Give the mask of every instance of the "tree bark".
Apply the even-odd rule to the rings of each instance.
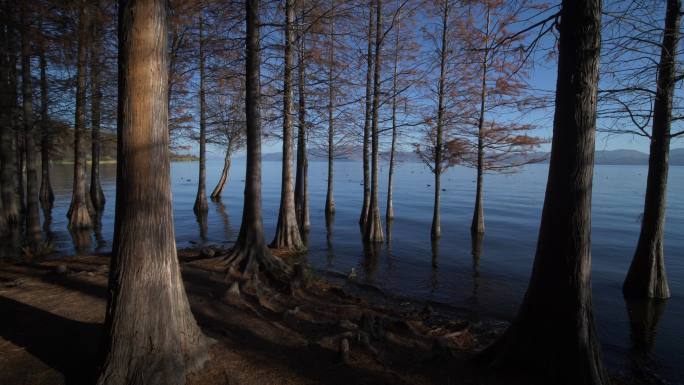
[[[372,139],[371,174],[371,190],[369,210],[364,229],[364,241],[372,243],[378,242],[382,242],[384,239],[378,201],[378,194],[379,166],[378,162],[379,150],[379,119],[380,95],[381,91],[380,87],[381,57],[382,42],[383,38],[382,33],[382,0],[375,0],[376,10],[376,17],[374,61],[374,81],[372,119]]]
[[[78,32],[77,74],[76,97],[76,104],[74,134],[74,166],[73,189],[71,204],[67,214],[70,228],[88,228],[92,227],[90,200],[86,196],[86,161],[83,141],[85,133],[85,124],[86,114],[85,110],[86,98],[86,85],[87,35],[90,12],[89,7],[86,0],[80,0],[79,9]]]
[[[212,201],[220,201],[222,192],[228,179],[231,165],[231,154],[232,156],[231,142],[229,142],[227,147],[224,161],[224,165],[222,171],[220,179],[211,194]]]
[[[366,81],[365,108],[363,138],[363,184],[364,188],[363,193],[363,201],[359,223],[364,232],[369,212],[370,202],[370,159],[371,125],[372,104],[373,70],[373,43],[374,21],[374,9],[373,5],[374,0],[369,0],[369,21],[367,35],[367,62]]]
[[[623,287],[624,296],[632,298],[670,298],[670,292],[665,268],[663,244],[664,238],[666,195],[669,161],[670,133],[672,117],[672,102],[675,85],[676,55],[681,17],[681,0],[668,0],[664,32],[657,81],[657,88],[654,108],[649,159],[649,167],[642,223],[637,247]]]
[[[260,59],[259,28],[259,0],[246,0],[246,91],[245,100],[246,122],[246,143],[247,155],[243,215],[239,234],[235,244],[226,259],[229,269],[245,278],[253,276],[262,270],[267,274],[280,278],[291,275],[289,267],[279,259],[273,256],[267,248],[264,240],[261,198],[261,130],[260,107]]]
[[[300,230],[303,235],[310,230],[309,198],[308,197],[308,165],[307,142],[306,111],[305,72],[306,59],[305,54],[305,33],[299,37],[298,62],[298,127],[297,152],[297,166],[295,182],[295,209]]]
[[[199,157],[199,176],[198,189],[195,202],[192,210],[198,215],[207,213],[208,209],[208,205],[206,197],[206,115],[205,92],[205,53],[203,31],[203,14],[204,10],[200,8],[199,17],[199,67],[200,87],[199,91],[200,113]]]
[[[26,168],[26,205],[25,220],[26,230],[25,234],[30,248],[34,249],[39,246],[41,239],[39,194],[37,156],[34,135],[33,102],[33,92],[31,72],[31,43],[30,34],[31,22],[27,3],[22,3],[21,8],[21,55],[22,93],[23,115]]]
[[[564,0],[561,4],[559,53],[553,136],[548,179],[535,260],[529,285],[517,316],[502,338],[486,351],[484,358],[490,360],[490,373],[505,374],[508,384],[521,375],[523,383],[558,384],[606,384],[608,379],[603,367],[599,343],[596,335],[591,296],[591,200],[594,157],[600,40],[601,0]]]
[[[443,158],[442,154],[444,137],[444,115],[445,109],[444,105],[445,91],[445,73],[447,53],[447,39],[449,8],[449,4],[447,0],[443,5],[441,46],[440,53],[440,71],[438,89],[438,106],[436,128],[435,159],[433,170],[435,180],[433,214],[433,219],[431,229],[431,238],[434,240],[441,237],[441,221],[440,217],[441,187],[441,179]]]
[[[393,201],[393,180],[395,164],[395,158],[397,135],[397,121],[396,117],[397,105],[398,62],[399,58],[399,35],[397,32],[395,40],[395,51],[393,67],[392,100],[392,117],[391,115],[392,126],[391,130],[392,134],[388,175],[388,184],[386,208],[386,220],[388,224],[388,230],[387,232],[388,240],[391,236],[389,222],[393,220],[394,216]]]
[[[105,205],[105,198],[100,181],[100,152],[101,144],[100,140],[101,118],[101,111],[102,89],[100,73],[101,69],[102,43],[101,28],[98,22],[92,22],[91,69],[91,166],[90,197],[93,208],[98,212],[103,210]],[[93,3],[94,12],[99,12],[99,0]]]
[[[40,77],[41,104],[40,108],[41,122],[41,181],[39,194],[42,205],[51,207],[54,201],[54,193],[51,184],[50,173],[49,154],[51,146],[51,142],[50,125],[48,111],[48,105],[49,101],[48,97],[47,72],[47,62],[45,54],[45,49],[43,39],[41,41],[39,51]]]
[[[326,193],[325,213],[328,217],[334,215],[335,211],[335,205],[333,193],[334,179],[334,155],[335,147],[334,138],[335,134],[334,123],[334,87],[333,83],[334,79],[334,18],[334,13],[335,5],[333,0],[331,4],[329,40],[330,45],[329,50],[328,77],[328,104],[327,108],[328,116],[328,166],[327,195]]]
[[[2,87],[0,94],[0,112],[1,116],[0,139],[0,185],[3,207],[2,215],[6,219],[8,226],[17,226],[20,222],[20,208],[18,176],[17,170],[18,166],[17,149],[18,144],[16,140],[15,129],[16,93],[16,60],[16,28],[13,16],[8,4],[4,3],[2,8],[4,28],[0,32],[3,36],[0,36],[2,46],[0,72]]]
[[[302,241],[296,217],[292,170],[293,152],[293,135],[292,112],[293,106],[292,73],[294,34],[293,30],[294,16],[293,0],[285,0],[285,12],[286,16],[285,29],[284,75],[283,120],[283,150],[280,206],[275,236],[270,246],[274,248],[295,251],[306,249]]]
[[[480,234],[484,233],[483,187],[484,165],[484,128],[487,88],[488,55],[489,51],[487,46],[483,53],[480,98],[480,107],[478,123],[477,161],[476,174],[477,172],[476,183],[476,196],[473,216],[471,226],[471,233],[475,233]],[[489,36],[490,16],[489,8],[488,7],[486,18],[486,35]],[[489,42],[484,43],[489,45]]]
[[[167,93],[168,85],[167,9],[165,0],[120,0],[119,6],[119,76],[117,184],[115,225],[109,284],[110,296],[105,323],[106,339],[104,360],[99,375],[98,385],[184,384],[186,374],[200,369],[208,357],[208,340],[201,332],[191,312],[182,281],[176,252],[170,180],[169,142]]]

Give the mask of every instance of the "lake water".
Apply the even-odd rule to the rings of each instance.
[[[442,179],[442,240],[434,247],[430,240],[433,177],[422,165],[414,163],[399,164],[396,174],[392,243],[383,246],[378,258],[365,258],[357,222],[362,198],[362,169],[360,163],[340,162],[336,164],[335,197],[337,210],[330,240],[326,235],[324,209],[326,178],[326,163],[310,162],[311,231],[308,240],[308,261],[316,268],[347,272],[355,267],[361,279],[379,286],[388,292],[417,299],[434,301],[465,309],[472,314],[509,320],[514,316],[527,285],[534,255],[547,175],[547,165],[533,165],[514,175],[487,175],[485,179],[485,214],[486,234],[479,259],[473,258],[469,230],[474,198],[474,173],[471,169],[453,168]],[[596,166],[595,173],[592,222],[593,278],[594,307],[605,359],[611,369],[627,374],[640,372],[643,368],[656,373],[668,383],[684,384],[684,198],[684,167],[672,167],[670,171],[665,243],[666,263],[673,298],[653,308],[640,303],[630,304],[630,313],[621,293],[621,287],[637,241],[647,170],[647,166]],[[207,229],[202,231],[192,211],[196,192],[197,162],[172,163],[172,175],[176,236],[180,248],[205,243],[229,246],[235,239],[240,225],[243,195],[244,162],[236,159],[220,205],[210,201]],[[65,255],[76,251],[71,235],[66,229],[66,213],[71,195],[71,165],[54,165],[52,172],[56,197],[49,234],[52,243]],[[270,242],[276,224],[280,189],[280,162],[263,162],[263,213],[266,237]],[[110,250],[114,217],[115,165],[102,165],[102,181],[107,201],[100,234],[83,247],[82,252]],[[208,161],[207,190],[211,192],[218,178],[223,161]],[[648,310],[653,316],[646,331],[630,327],[630,315],[633,325],[645,325],[635,317]],[[384,218],[385,197],[384,193],[379,196]],[[382,181],[386,182],[387,166],[382,165]]]

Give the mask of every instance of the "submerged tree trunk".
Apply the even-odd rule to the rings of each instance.
[[[445,73],[447,53],[447,35],[449,11],[448,2],[443,3],[444,8],[442,18],[442,34],[440,56],[440,71],[438,89],[438,106],[436,128],[435,157],[433,171],[435,180],[433,214],[433,219],[431,229],[431,238],[434,240],[441,237],[441,223],[440,214],[441,210],[440,206],[441,198],[441,180],[443,157],[442,153],[444,137],[444,117],[445,109],[444,104],[445,92]]]
[[[195,202],[192,210],[198,215],[207,213],[208,209],[208,205],[206,197],[206,115],[205,92],[205,55],[203,31],[203,14],[204,10],[200,8],[199,25],[199,67],[200,87],[199,91],[200,113],[199,157],[199,175],[198,188]]]
[[[9,226],[17,226],[20,222],[20,204],[18,191],[17,154],[17,145],[15,131],[16,92],[16,32],[13,13],[6,2],[2,8],[4,28],[0,31],[0,44],[2,44],[0,72],[2,88],[0,92],[0,113],[1,118],[0,125],[0,185],[3,207],[2,214]]]
[[[212,192],[210,198],[211,196],[212,201],[220,201],[222,192],[228,179],[231,165],[231,154],[232,156],[231,142],[229,142],[227,147],[224,161],[224,165],[222,171],[221,176],[216,186]]]
[[[48,105],[49,101],[47,91],[48,87],[47,82],[47,61],[45,55],[45,50],[44,43],[41,42],[39,52],[41,104],[40,106],[41,124],[41,181],[39,194],[41,203],[45,206],[50,207],[54,201],[54,193],[51,184],[50,174],[49,153],[51,146],[51,136],[49,131],[50,127],[48,112]]]
[[[379,119],[380,95],[381,91],[380,86],[382,36],[382,0],[375,0],[376,10],[376,17],[374,61],[374,79],[372,125],[372,142],[371,171],[371,190],[369,210],[364,229],[364,235],[363,237],[365,242],[382,242],[384,239],[378,202],[379,178],[379,166],[378,162],[379,152]]]
[[[70,228],[88,228],[92,227],[92,222],[90,214],[91,205],[89,200],[86,195],[86,161],[83,141],[85,133],[85,127],[86,113],[85,109],[86,99],[86,66],[87,52],[86,47],[89,18],[89,7],[86,0],[80,0],[79,9],[78,32],[77,74],[76,95],[76,104],[74,134],[74,166],[73,189],[71,204],[67,214]]]
[[[370,156],[371,128],[372,98],[373,74],[373,45],[374,15],[373,0],[369,0],[369,21],[367,35],[367,62],[365,100],[365,109],[363,135],[363,184],[364,188],[363,195],[363,201],[359,223],[364,232],[369,213],[371,188],[370,185]]]
[[[283,104],[284,108],[283,119],[283,150],[280,206],[275,236],[270,246],[274,248],[295,251],[303,250],[305,247],[302,241],[296,217],[292,170],[293,152],[293,135],[292,112],[293,107],[292,76],[293,49],[294,37],[293,29],[294,17],[294,11],[293,0],[285,0],[285,12],[286,16],[285,29],[284,77]]]
[[[103,210],[105,205],[105,198],[100,181],[100,150],[101,146],[100,137],[102,88],[100,75],[102,48],[102,43],[101,28],[97,22],[92,22],[91,70],[91,163],[90,198],[94,209],[99,212]],[[99,2],[95,1],[94,6],[95,10],[99,13]]]
[[[298,128],[297,151],[297,164],[295,184],[295,209],[298,223],[301,233],[304,234],[310,230],[310,222],[308,192],[308,165],[307,142],[306,111],[305,76],[305,66],[306,62],[305,53],[305,35],[303,34],[299,37],[298,62]]]
[[[105,323],[106,335],[105,354],[97,384],[102,385],[177,385],[184,384],[186,374],[200,369],[208,357],[208,340],[201,332],[191,312],[182,281],[176,252],[171,195],[168,124],[167,8],[164,0],[120,0],[119,5],[119,80],[117,182],[115,225],[109,284],[110,296]]]
[[[393,67],[392,100],[392,111],[391,115],[392,135],[388,175],[388,180],[386,210],[386,218],[388,229],[387,233],[388,239],[391,237],[389,222],[393,220],[394,216],[393,201],[393,179],[395,163],[395,156],[397,136],[397,121],[396,117],[397,107],[397,85],[398,81],[397,77],[398,71],[399,34],[397,32],[395,40],[395,51]]]
[[[267,248],[264,239],[261,203],[261,131],[260,108],[260,83],[259,0],[246,0],[246,80],[245,109],[246,117],[246,143],[247,155],[243,215],[239,235],[233,248],[226,258],[226,262],[230,268],[244,277],[248,277],[257,273],[262,269],[267,273],[273,275],[289,275],[290,268],[279,259],[273,256]]]
[[[502,338],[486,351],[485,358],[490,358],[490,368],[496,373],[504,372],[507,380],[519,376],[527,383],[582,385],[607,384],[608,379],[603,367],[593,316],[591,293],[591,198],[594,154],[600,37],[601,0],[564,0],[561,7],[559,54],[553,137],[547,186],[534,265],[529,285],[517,316]]]
[[[25,234],[30,248],[34,249],[38,247],[41,240],[39,194],[37,156],[34,135],[33,102],[33,91],[31,73],[31,60],[30,17],[27,3],[22,3],[21,10],[21,57],[23,120],[24,130],[26,169],[26,207],[25,218],[26,232]]]
[[[331,6],[329,40],[330,45],[329,50],[328,77],[328,104],[327,108],[328,116],[328,160],[328,169],[327,190],[325,208],[325,215],[332,216],[335,212],[335,204],[333,195],[334,177],[334,152],[335,148],[334,137],[335,133],[334,126],[334,89],[333,85],[334,47],[334,13],[335,5],[333,0]]]
[[[665,208],[669,161],[670,133],[672,117],[672,103],[675,85],[676,54],[679,37],[681,14],[681,0],[668,0],[666,18],[657,79],[657,89],[654,107],[649,159],[649,166],[643,216],[638,243],[629,271],[623,286],[623,292],[626,297],[639,298],[670,298],[670,292],[665,267],[663,246],[664,242]]]

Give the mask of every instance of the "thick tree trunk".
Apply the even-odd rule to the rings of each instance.
[[[30,17],[27,3],[22,3],[21,10],[21,57],[23,120],[24,130],[26,169],[26,205],[25,220],[26,230],[25,235],[30,248],[34,249],[39,246],[41,238],[39,194],[37,156],[34,135],[33,102],[33,92],[31,72],[31,60]]]
[[[117,182],[115,227],[109,282],[110,297],[105,322],[106,334],[105,355],[97,383],[101,385],[184,384],[186,374],[200,369],[208,357],[208,339],[204,337],[193,316],[186,296],[176,253],[171,196],[168,123],[167,8],[164,0],[121,0],[119,4],[119,80]]]
[[[206,195],[206,115],[205,92],[205,54],[203,32],[203,9],[201,9],[199,19],[199,67],[200,87],[199,91],[200,113],[199,157],[199,176],[198,189],[195,202],[192,210],[198,215],[207,213],[208,209],[208,205]]]
[[[369,0],[369,21],[367,35],[367,62],[365,100],[365,109],[363,135],[363,188],[363,201],[359,223],[364,232],[369,213],[371,188],[370,185],[370,153],[371,131],[372,98],[373,76],[373,49],[374,13],[373,0]]]
[[[376,10],[376,17],[374,61],[374,79],[372,125],[372,145],[371,168],[371,187],[370,204],[367,219],[365,223],[363,237],[365,242],[382,242],[384,239],[378,201],[379,183],[379,166],[378,162],[379,152],[379,122],[380,92],[381,53],[383,36],[382,25],[382,0],[375,0]]]
[[[335,147],[334,138],[335,134],[334,123],[334,73],[333,69],[335,64],[334,61],[334,13],[335,5],[333,0],[331,4],[329,40],[328,77],[328,104],[327,108],[328,116],[328,160],[328,169],[327,190],[325,206],[325,215],[332,216],[335,212],[335,205],[333,192],[334,180],[334,155]]]
[[[675,85],[676,54],[679,37],[681,14],[681,0],[668,0],[664,34],[657,80],[657,88],[654,108],[649,160],[649,166],[643,216],[638,243],[630,268],[623,286],[624,296],[632,298],[670,298],[670,292],[665,267],[663,246],[664,242],[665,208],[669,162],[670,132],[672,117],[672,102]]]
[[[444,144],[444,117],[445,109],[444,105],[445,93],[445,75],[447,52],[447,38],[449,11],[449,2],[443,3],[442,28],[441,44],[440,55],[440,71],[438,89],[438,105],[436,129],[435,157],[433,171],[435,179],[434,185],[434,194],[433,219],[431,229],[431,238],[434,240],[441,237],[440,200],[441,202],[441,180],[443,157],[442,151]]]
[[[398,64],[399,54],[399,35],[397,32],[395,40],[395,51],[393,69],[392,100],[392,114],[391,118],[392,122],[392,138],[391,143],[388,176],[388,184],[386,208],[386,218],[388,230],[387,232],[388,240],[391,236],[389,222],[393,220],[394,216],[393,201],[393,181],[395,162],[395,156],[397,136],[397,122],[396,118],[397,104]]]
[[[609,383],[603,367],[593,316],[591,293],[591,198],[594,155],[600,33],[601,0],[564,0],[561,7],[559,54],[553,137],[547,187],[534,265],[528,289],[516,318],[501,339],[486,351],[485,358],[490,358],[490,372],[504,374],[507,382],[512,383],[519,375],[524,383],[588,385]]]
[[[86,160],[83,141],[85,133],[85,125],[86,113],[85,109],[86,99],[86,69],[87,49],[86,45],[90,10],[86,0],[80,0],[79,9],[78,35],[77,74],[76,97],[76,104],[74,134],[74,166],[73,189],[71,204],[67,214],[69,221],[69,227],[74,228],[88,228],[92,227],[92,220],[90,214],[91,209],[90,200],[86,195]]]
[[[293,133],[292,114],[293,106],[292,73],[294,34],[293,30],[294,16],[294,9],[293,0],[285,0],[285,12],[286,16],[285,31],[284,76],[284,95],[283,104],[284,108],[283,119],[283,150],[280,206],[275,236],[270,246],[274,248],[295,251],[306,249],[302,241],[296,217],[292,170],[293,152]]]
[[[49,131],[50,127],[48,112],[48,105],[49,101],[47,91],[48,87],[47,82],[47,61],[45,55],[45,50],[44,43],[41,42],[39,53],[40,75],[41,107],[40,105],[41,125],[41,180],[39,196],[42,205],[48,207],[52,205],[54,201],[54,193],[51,185],[50,174],[49,154],[51,146],[51,136]]]
[[[17,165],[17,145],[15,130],[16,92],[16,32],[13,14],[8,4],[4,3],[2,8],[4,28],[0,31],[0,44],[2,44],[0,72],[2,87],[0,91],[0,113],[1,118],[0,125],[0,185],[3,208],[2,216],[6,219],[9,226],[17,226],[20,222],[20,207]]]
[[[245,278],[252,276],[261,270],[268,274],[277,278],[290,275],[290,269],[286,264],[272,255],[266,246],[264,238],[261,204],[261,135],[260,102],[259,4],[259,0],[246,0],[246,88],[245,105],[246,117],[246,143],[247,155],[243,215],[239,235],[233,248],[226,258],[226,262],[234,273],[238,273]]]
[[[101,28],[98,22],[92,22],[91,68],[91,166],[90,197],[93,208],[97,211],[103,211],[105,204],[105,198],[100,181],[100,151],[101,145],[100,138],[102,89],[100,74],[102,50],[102,43]],[[96,11],[99,12],[99,3],[97,0],[93,6]]]
[[[306,62],[305,53],[305,35],[301,35],[300,38],[298,53],[298,134],[297,145],[297,166],[295,184],[295,209],[300,230],[303,235],[310,230],[309,200],[308,197],[308,165],[307,142],[306,112],[305,73],[305,66]]]
[[[484,124],[486,103],[487,89],[488,53],[488,45],[483,52],[480,97],[480,107],[478,123],[477,161],[476,172],[477,172],[476,183],[476,196],[473,216],[471,226],[471,233],[475,233],[480,234],[484,233],[483,189],[484,163]],[[487,9],[486,22],[486,35],[489,36],[490,16],[489,8]],[[489,42],[484,43],[489,45]]]
[[[225,186],[228,179],[231,165],[231,156],[232,150],[230,141],[227,147],[224,161],[224,165],[222,171],[221,176],[216,186],[212,192],[210,198],[211,196],[212,201],[220,201],[222,192]]]

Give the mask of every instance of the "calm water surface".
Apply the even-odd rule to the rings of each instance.
[[[474,171],[463,168],[453,168],[443,177],[442,240],[434,246],[430,241],[433,177],[422,165],[413,163],[400,164],[397,170],[394,201],[395,213],[391,243],[383,246],[378,258],[365,258],[357,223],[362,195],[361,163],[336,163],[335,197],[337,212],[332,225],[332,236],[327,239],[324,211],[326,176],[326,163],[310,162],[311,232],[309,236],[308,260],[314,267],[344,272],[355,268],[363,279],[394,293],[418,299],[435,301],[466,309],[473,314],[509,320],[514,316],[527,284],[535,250],[547,173],[547,165],[532,165],[515,175],[488,175],[485,180],[485,210],[486,232],[479,258],[473,256],[469,230],[474,198]],[[646,166],[597,166],[595,170],[593,205],[593,301],[605,358],[611,370],[630,374],[645,366],[669,383],[684,384],[684,171],[684,167],[671,167],[669,182],[665,251],[672,298],[660,304],[629,304],[629,311],[620,291],[637,240],[647,171]],[[243,197],[244,163],[238,159],[234,164],[221,203],[211,202],[206,226],[197,222],[192,210],[197,187],[197,162],[172,163],[172,177],[176,234],[179,248],[205,243],[229,246],[236,238],[240,223]],[[102,165],[102,180],[107,202],[100,233],[79,240],[66,230],[66,213],[71,195],[71,166],[55,165],[52,171],[56,197],[48,236],[63,254],[110,250],[114,217],[115,165]],[[280,163],[265,161],[263,173],[263,211],[266,236],[270,241],[276,224],[280,189]],[[218,179],[223,161],[208,161],[207,188],[210,193]],[[384,218],[385,193],[379,197]],[[387,166],[382,165],[382,181],[386,181]]]

